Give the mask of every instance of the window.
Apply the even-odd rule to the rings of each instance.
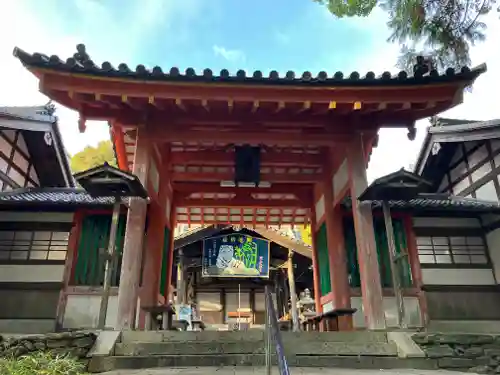
[[[69,232],[51,231],[0,231],[0,261],[65,261],[67,253],[68,242],[69,236]]]
[[[475,193],[476,193],[476,198],[479,199],[487,201],[498,201],[498,198],[495,186],[493,181],[491,181],[487,183],[478,188]]]
[[[486,247],[483,238],[478,236],[461,237],[457,236],[453,236],[449,237],[445,236],[418,236],[417,241],[419,259],[422,264],[429,264],[442,265],[451,264],[475,266],[476,265],[488,265],[488,259],[486,253]]]
[[[25,141],[20,131],[6,130],[0,130],[0,171],[7,175],[3,177],[3,191],[7,191],[7,187],[11,190],[18,187],[34,186],[38,186],[39,182],[35,171],[31,162]]]

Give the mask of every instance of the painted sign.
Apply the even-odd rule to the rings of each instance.
[[[230,234],[232,235],[219,236],[210,238],[203,241],[202,274],[205,277],[246,277],[269,278],[269,257],[270,259],[269,241],[241,234]]]

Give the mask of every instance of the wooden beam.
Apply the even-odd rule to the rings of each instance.
[[[197,207],[195,208],[206,207],[219,208],[223,207],[242,208],[255,208],[253,207],[262,208],[307,208],[309,207],[300,201],[295,199],[284,199],[280,200],[266,199],[256,199],[249,197],[236,197],[231,199],[206,199],[178,198],[174,201],[177,207]]]
[[[47,96],[52,97],[66,106],[77,110],[88,119],[95,120],[116,120],[124,125],[135,126],[146,122],[151,125],[163,126],[168,123],[180,127],[198,125],[212,126],[218,128],[229,125],[236,126],[256,124],[263,124],[270,127],[312,127],[346,129],[354,127],[358,130],[374,130],[381,124],[385,127],[407,127],[409,122],[429,115],[449,107],[449,102],[440,102],[438,107],[429,109],[425,108],[417,109],[405,112],[401,111],[394,113],[390,111],[370,112],[357,111],[351,114],[332,112],[311,116],[310,112],[292,113],[282,111],[278,113],[261,110],[254,112],[242,109],[229,113],[214,109],[209,114],[200,107],[200,111],[195,109],[191,111],[148,109],[147,113],[131,109],[127,106],[120,109],[114,108],[97,101],[91,106],[87,104],[71,100],[63,93],[48,92]]]
[[[125,171],[129,171],[129,166],[125,144],[124,139],[124,135],[121,127],[116,124],[112,124],[111,132],[112,132],[113,139],[116,149],[118,167]]]
[[[81,93],[109,95],[126,95],[132,97],[136,97],[189,100],[243,101],[252,102],[256,100],[276,102],[304,102],[308,101],[327,103],[333,101],[340,103],[353,103],[358,101],[363,103],[386,102],[422,102],[446,100],[452,99],[468,82],[459,82],[430,85],[422,85],[366,86],[361,88],[357,86],[344,87],[263,85],[245,84],[185,82],[162,82],[106,78],[94,76],[90,79],[85,74],[63,74],[44,71],[43,78],[40,80],[42,91],[48,90],[71,91]]]
[[[193,193],[221,193],[232,194],[236,193],[249,194],[282,194],[307,195],[312,195],[312,189],[310,185],[306,184],[296,184],[290,185],[286,184],[275,184],[269,187],[264,188],[242,187],[221,187],[219,183],[208,182],[203,183],[183,182],[176,182],[173,184],[173,188],[176,192]]]
[[[148,139],[152,141],[161,142],[191,142],[195,140],[206,142],[233,143],[262,144],[268,144],[288,146],[334,146],[340,144],[346,144],[352,142],[353,134],[346,133],[340,134],[325,132],[312,134],[298,131],[292,132],[232,131],[206,131],[188,130],[171,127],[172,126],[161,128],[148,126]]]
[[[229,172],[225,173],[215,172],[180,172],[172,171],[172,181],[195,182],[211,182],[232,181],[234,180],[234,173]],[[320,180],[321,176],[318,174],[298,174],[286,173],[276,174],[270,173],[272,174],[261,174],[261,181],[272,182],[270,183],[311,184]]]
[[[217,151],[186,151],[180,152],[176,151],[171,154],[170,160],[172,164],[193,165],[233,165],[235,161],[235,152]],[[303,166],[321,166],[322,162],[322,155],[318,153],[314,154],[310,153],[275,152],[272,151],[267,152],[262,151],[261,154],[261,165],[275,165],[296,167]]]

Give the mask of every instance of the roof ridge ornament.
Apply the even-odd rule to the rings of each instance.
[[[90,58],[86,51],[86,46],[83,44],[81,43],[76,46],[77,51],[73,56],[74,59],[79,63],[83,65],[87,62],[90,61]]]
[[[55,112],[56,108],[55,105],[52,100],[48,100],[50,101],[48,103],[44,105],[44,108],[47,113],[49,116],[53,116]]]

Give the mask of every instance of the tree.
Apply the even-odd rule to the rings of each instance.
[[[116,166],[116,160],[114,150],[111,141],[102,141],[98,143],[97,147],[87,146],[81,151],[75,154],[70,160],[71,168],[74,174],[88,169],[94,167],[101,165],[105,162],[111,165]]]
[[[450,67],[459,68],[470,64],[469,50],[471,45],[485,39],[486,24],[480,19],[495,7],[497,0],[312,0],[327,7],[331,13],[337,17],[368,16],[377,5],[388,14],[389,19],[387,24],[392,33],[387,41],[399,43],[401,47],[401,55],[397,63],[398,67],[412,73],[417,56],[424,56],[430,60],[435,68],[441,69]]]

